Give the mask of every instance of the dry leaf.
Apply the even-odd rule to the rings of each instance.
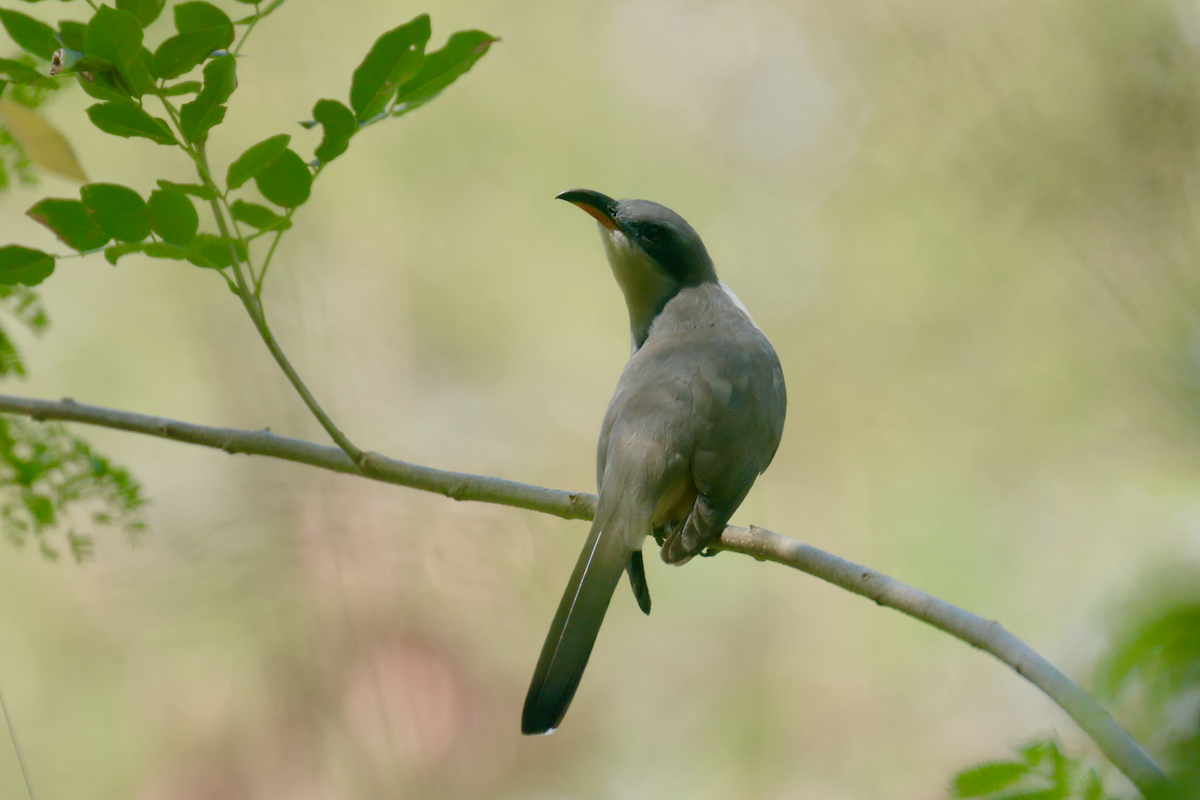
[[[48,171],[86,183],[87,178],[66,137],[52,125],[35,112],[9,100],[0,99],[0,122],[24,151],[31,162]]]

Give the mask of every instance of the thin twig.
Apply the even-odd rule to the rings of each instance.
[[[30,800],[35,800],[34,792],[31,780],[16,733],[15,728],[3,697],[3,693],[0,693],[0,707],[3,711],[18,762]]]
[[[231,236],[222,208],[224,197],[211,175],[204,142],[200,142],[189,148],[182,134],[181,122],[173,106],[166,98],[159,95],[160,100],[179,129],[181,141],[177,144],[193,159],[198,176],[211,193],[210,206],[222,238],[226,241],[233,274],[233,288],[271,354],[311,412],[330,436],[356,465],[364,466],[364,453],[349,441],[323,409],[309,390],[280,347],[269,327],[257,292],[251,290],[241,269],[241,263],[234,240]],[[246,244],[239,236],[237,241]],[[261,289],[261,282],[255,287]]]
[[[979,617],[872,570],[761,528],[742,529],[728,526],[714,549],[727,550],[790,566],[927,623],[993,655],[1043,691],[1076,721],[1112,761],[1148,798],[1164,797],[1170,786],[1169,780],[1139,745],[1087,693],[1000,624]],[[592,519],[596,498],[590,494],[549,489],[497,478],[451,472],[389,459],[375,453],[363,454],[364,470],[339,449],[259,431],[217,428],[76,403],[72,400],[52,401],[0,395],[0,411],[28,416],[37,420],[53,419],[91,424],[241,453],[273,457],[441,494],[457,500],[472,500],[513,506],[570,519]]]
[[[282,237],[287,228],[286,227],[277,231],[276,235],[269,248],[255,282],[254,289],[254,296],[261,299],[262,286],[271,260]],[[284,217],[289,223],[297,208],[294,207],[287,210]],[[323,164],[317,166],[312,176],[314,181],[320,173],[324,166]]]
[[[320,405],[292,365],[275,338],[266,320],[262,304],[248,284],[240,266],[240,260],[219,202],[220,192],[211,176],[204,147],[199,144],[196,149],[196,163],[198,175],[214,195],[210,203],[221,237],[226,240],[236,284],[236,292],[258,333],[279,366],[311,412],[334,441],[360,469],[365,468],[365,453],[351,443]]]

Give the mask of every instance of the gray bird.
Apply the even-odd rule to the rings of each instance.
[[[597,449],[598,506],[590,532],[563,596],[539,658],[523,710],[522,733],[550,733],[560,724],[577,688],[611,598],[622,572],[627,572],[639,607],[648,615],[650,603],[641,550],[645,537],[655,535],[666,563],[682,564],[719,538],[727,522],[776,453],[784,425],[786,396],[783,374],[774,349],[737,297],[719,280],[701,238],[683,218],[659,204],[642,200],[615,200],[592,190],[572,190],[557,195],[597,219],[607,257],[628,306],[633,350],[605,414]]]

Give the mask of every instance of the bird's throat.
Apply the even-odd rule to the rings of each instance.
[[[600,227],[607,257],[615,277],[624,295],[629,314],[632,348],[634,352],[644,343],[654,319],[666,304],[679,290],[679,284],[669,276],[638,246],[619,229],[608,229]]]

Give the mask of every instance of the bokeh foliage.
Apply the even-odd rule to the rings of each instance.
[[[0,417],[0,530],[9,542],[19,547],[34,541],[43,556],[55,561],[64,547],[78,563],[93,553],[92,531],[108,526],[117,526],[134,538],[146,528],[138,510],[145,504],[138,484],[127,471],[95,452],[86,441],[67,432],[61,424],[45,424],[13,417]],[[83,173],[66,138],[34,111],[55,95],[65,83],[43,74],[61,44],[50,26],[13,9],[0,9],[0,25],[24,52],[0,63],[0,158],[0,193],[10,188],[13,176],[25,185],[37,185],[36,166],[73,178],[83,179]],[[32,288],[52,272],[53,262],[41,251],[12,246],[0,249],[0,304],[9,320],[20,323],[37,335],[44,331],[50,321],[40,298]],[[66,235],[82,246],[95,240],[94,227],[81,208],[44,201],[31,210],[33,217],[62,216],[67,222]],[[0,326],[0,377],[25,377],[26,365],[12,336]]]
[[[1193,566],[1176,565],[1142,581],[1139,591],[1124,604],[1115,625],[1113,650],[1098,667],[1097,688],[1102,696],[1130,710],[1136,730],[1153,742],[1177,781],[1182,799],[1200,796],[1200,570]]]
[[[986,762],[959,772],[952,781],[950,795],[955,798],[982,798],[986,800],[1108,800],[1099,776],[1094,769],[1083,770],[1080,760],[1065,753],[1057,736],[1031,742],[1017,749],[1018,760]]]
[[[0,60],[0,103],[7,87],[14,102],[33,109],[71,77],[97,102],[85,111],[92,124],[107,134],[178,147],[192,159],[199,184],[183,185],[163,180],[147,200],[130,187],[114,183],[84,183],[79,198],[44,198],[25,212],[80,256],[101,251],[110,264],[133,252],[216,271],[246,304],[258,300],[271,257],[295,210],[309,199],[313,181],[324,166],[347,150],[351,138],[362,128],[386,118],[400,116],[432,100],[486,53],[494,38],[480,31],[455,32],[442,49],[425,53],[432,27],[426,14],[379,37],[354,75],[349,92],[353,112],[337,100],[319,99],[305,127],[323,126],[324,136],[310,164],[288,147],[290,136],[282,133],[251,146],[229,165],[223,190],[214,181],[204,147],[211,129],[221,123],[237,85],[236,54],[255,25],[283,5],[276,0],[235,21],[217,6],[198,0],[173,5],[175,35],[165,38],[152,53],[143,43],[143,29],[158,19],[166,4],[157,0],[121,1],[116,7],[96,6],[87,22],[62,20],[57,29],[13,9],[0,9],[0,20],[13,42],[27,52],[15,60]],[[19,545],[36,535],[47,558],[59,555],[43,533],[60,526],[69,506],[93,500],[105,509],[91,513],[92,523],[118,523],[131,533],[145,527],[135,516],[143,501],[133,477],[92,452],[84,440],[67,435],[63,427],[8,419],[0,436],[0,456],[9,468],[0,485],[13,499],[0,506],[0,522],[11,541]],[[69,177],[82,177],[66,139],[43,120],[37,120],[38,142],[21,147],[11,113],[0,144],[0,192],[6,187],[5,158],[25,181],[33,181],[29,149],[41,166],[52,169],[64,159],[74,166],[66,170]],[[56,255],[15,244],[0,247],[0,300],[16,299],[18,315],[38,300],[30,289],[53,274]],[[23,373],[23,364],[10,338],[0,330],[0,373]],[[66,540],[77,561],[92,552],[89,535],[67,528]],[[230,195],[249,181],[282,212]],[[203,232],[191,196],[210,202],[217,229]],[[250,244],[266,234],[274,235],[255,272]],[[145,111],[143,97],[156,96],[171,122]],[[186,76],[202,65],[202,81],[166,82]],[[193,94],[194,98],[176,108],[173,98]],[[49,64],[49,77],[35,68]],[[255,232],[243,235],[239,222]],[[45,327],[43,313],[33,327]],[[47,138],[55,152],[45,153]]]

